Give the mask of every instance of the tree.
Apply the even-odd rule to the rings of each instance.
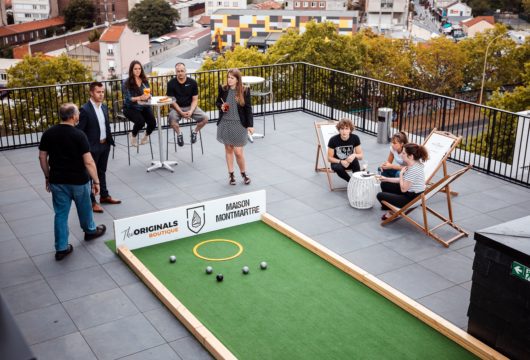
[[[522,6],[524,11],[524,15],[528,16],[526,17],[530,16],[530,0],[522,0]]]
[[[465,56],[458,44],[443,37],[440,37],[429,41],[423,44],[418,44],[413,55],[413,73],[412,77],[415,87],[438,94],[448,95],[452,96],[457,91],[461,89],[463,85],[463,68]]]
[[[512,92],[504,92],[496,91],[487,105],[493,107],[513,112],[518,112],[526,110],[530,110],[530,62],[528,62],[524,65],[525,73],[523,74],[524,84],[515,88]]]
[[[370,31],[366,31],[362,33],[362,40],[366,47],[366,61],[363,62],[363,68],[366,76],[388,82],[406,86],[411,85],[412,60],[410,48],[408,42],[403,40],[390,39],[384,36],[374,34]]]
[[[19,63],[7,70],[8,80],[8,88],[21,88],[9,90],[10,104],[10,118],[15,120],[6,125],[6,131],[9,133],[41,131],[49,126],[58,122],[57,108],[59,104],[66,102],[85,103],[88,92],[88,86],[83,85],[67,86],[58,86],[58,84],[65,84],[75,82],[82,82],[90,80],[89,71],[79,62],[70,58],[64,54],[55,58],[44,57],[40,54],[36,56],[27,56]],[[51,85],[35,88],[28,88],[40,85]]]
[[[70,58],[65,54],[58,57],[45,57],[40,54],[36,56],[26,55],[22,61],[7,70],[8,78],[8,88],[23,87],[29,87],[43,85],[51,85],[68,83],[73,82],[81,82],[90,80],[90,72],[85,66],[78,61]]]
[[[64,10],[65,24],[67,29],[89,28],[93,26],[96,18],[96,8],[91,0],[72,0]]]
[[[128,20],[129,20],[128,24],[134,31],[138,31],[144,34],[148,34],[151,38],[160,36],[176,30],[175,22],[179,20],[180,16],[177,10],[172,8],[166,0],[144,0],[135,5],[133,9],[129,12]]]

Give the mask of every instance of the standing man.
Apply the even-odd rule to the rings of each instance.
[[[103,102],[105,91],[103,84],[100,82],[92,82],[89,86],[90,98],[88,102],[81,107],[79,123],[77,127],[85,133],[88,139],[90,146],[90,151],[95,162],[100,183],[100,203],[115,204],[120,204],[122,201],[112,198],[109,194],[106,182],[106,172],[109,154],[111,145],[114,146],[114,141],[111,134],[108,113],[108,108]],[[94,212],[103,213],[103,209],[97,202],[94,194],[91,194],[92,208]]]
[[[183,136],[180,130],[179,123],[180,119],[184,118],[194,119],[197,123],[195,129],[191,135],[191,142],[194,143],[197,141],[197,132],[208,123],[208,117],[204,111],[198,107],[198,86],[196,81],[188,77],[186,71],[186,66],[182,63],[175,64],[176,78],[171,79],[167,85],[167,96],[171,96],[176,98],[176,102],[171,105],[171,110],[169,114],[169,121],[170,125],[177,134],[177,144],[182,147],[184,144]]]
[[[75,202],[80,224],[85,233],[84,240],[90,241],[104,234],[106,230],[105,225],[95,226],[90,200],[91,187],[89,181],[92,177],[92,191],[97,194],[100,188],[100,184],[95,164],[89,149],[89,145],[86,135],[75,127],[79,121],[79,111],[76,105],[67,102],[60,107],[59,114],[62,122],[58,125],[54,125],[43,133],[39,147],[39,157],[40,165],[45,177],[46,190],[52,193],[53,206],[55,214],[54,223],[55,245],[56,252],[55,257],[56,261],[60,261],[73,251],[73,247],[68,241],[69,232],[68,223],[68,218],[72,200]]]

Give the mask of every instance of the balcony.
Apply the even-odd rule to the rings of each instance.
[[[371,171],[388,156],[388,145],[376,144],[376,108],[389,106],[397,113],[394,128],[409,132],[413,141],[419,142],[435,127],[469,138],[483,131],[501,131],[502,137],[495,137],[475,154],[463,148],[456,149],[449,167],[451,171],[460,168],[462,164],[472,162],[476,167],[456,182],[454,189],[460,194],[452,200],[456,222],[470,232],[527,215],[530,210],[527,170],[517,170],[528,156],[526,143],[517,151],[499,153],[499,147],[510,140],[520,125],[528,127],[528,119],[511,113],[306,64],[298,63],[245,69],[245,74],[272,78],[274,82],[277,131],[268,120],[266,137],[246,146],[248,172],[254,182],[249,186],[229,186],[222,145],[217,142],[215,122],[203,129],[204,155],[197,152],[192,163],[188,147],[168,156],[179,161],[174,173],[163,171],[148,173],[144,170],[151,159],[148,148],[141,148],[128,167],[123,123],[113,123],[118,142],[114,159],[109,159],[108,184],[112,195],[123,200],[123,205],[104,205],[105,213],[95,215],[97,223],[105,223],[110,230],[114,219],[165,209],[241,192],[263,189],[267,191],[268,212],[376,276],[458,326],[466,329],[474,242],[472,236],[458,241],[448,249],[426,237],[401,220],[383,229],[379,224],[382,212],[376,207],[365,211],[350,208],[345,192],[329,192],[325,175],[314,171],[316,148],[314,121],[347,116],[354,120]],[[53,260],[53,209],[38,162],[36,146],[44,129],[56,122],[58,104],[65,101],[87,102],[87,84],[70,84],[60,86],[9,90],[9,96],[1,104],[2,126],[0,171],[0,290],[16,315],[16,320],[38,358],[69,358],[69,349],[81,357],[116,358],[135,353],[144,358],[149,351],[164,359],[178,355],[182,358],[208,357],[204,349],[105,245],[103,241],[113,238],[111,230],[103,239],[85,243],[73,210],[70,240],[75,248],[73,255],[59,264]],[[200,85],[201,105],[214,121],[218,115],[212,106],[220,82],[226,73],[214,71],[194,74]],[[108,105],[121,97],[120,82],[108,81],[106,85]],[[154,95],[164,94],[168,77],[151,78]],[[260,106],[255,105],[257,132],[261,129]],[[443,196],[438,196],[434,207],[443,208]],[[153,148],[158,149],[157,137],[153,136]],[[273,111],[269,104],[263,111]],[[503,127],[493,126],[502,121]]]

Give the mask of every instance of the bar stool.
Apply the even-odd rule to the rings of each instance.
[[[168,159],[169,153],[169,144],[174,144],[175,152],[177,152],[177,143],[176,134],[172,127],[168,124],[166,128],[166,141],[167,139],[166,148],[166,159]],[[182,127],[187,126],[190,130],[190,138],[193,131],[192,127],[196,123],[190,118],[182,118],[179,124],[181,128],[181,132],[183,131]],[[191,157],[192,163],[194,160],[194,155],[193,148],[194,144],[190,141],[188,144],[185,140],[184,145],[190,145],[191,153]],[[201,149],[201,152],[204,156],[204,152],[201,129],[198,133]],[[173,139],[171,142],[169,138],[169,133],[170,129],[173,133]]]
[[[276,130],[275,119],[274,104],[274,100],[272,88],[272,79],[265,79],[261,87],[256,88],[251,90],[251,96],[254,97],[260,98],[261,107],[261,111],[263,115],[263,136],[265,136],[266,126],[266,115],[264,109],[268,99],[270,102],[272,109],[273,124],[274,130]]]
[[[125,134],[127,145],[115,142],[117,144],[122,145],[127,147],[128,161],[129,167],[131,163],[130,156],[130,147],[129,134],[131,130],[130,127],[130,121],[123,113],[119,106],[119,101],[114,99],[112,110],[114,122],[113,120],[113,133],[116,133],[116,127],[119,122],[123,122],[125,130]],[[154,159],[153,149],[152,146],[151,137],[149,137],[149,142],[152,160]],[[115,151],[115,145],[112,150],[112,159],[114,159]],[[139,154],[139,150],[140,146],[137,144],[137,154]]]

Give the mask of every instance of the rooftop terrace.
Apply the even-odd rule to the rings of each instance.
[[[314,239],[460,327],[466,330],[474,245],[473,236],[459,240],[447,248],[420,233],[403,219],[383,228],[379,225],[382,212],[377,206],[367,210],[357,210],[350,207],[345,191],[329,192],[325,175],[314,171],[316,140],[313,123],[321,118],[301,111],[276,115],[277,131],[273,130],[269,119],[266,137],[246,146],[248,172],[253,181],[251,185],[228,186],[223,147],[215,140],[216,126],[210,123],[203,131],[204,156],[196,149],[193,163],[188,146],[169,156],[180,161],[173,174],[162,169],[148,174],[145,170],[151,159],[148,148],[144,145],[128,167],[126,147],[117,145],[114,160],[109,160],[108,183],[112,195],[123,200],[121,205],[106,205],[104,214],[95,214],[96,222],[106,224],[109,230],[104,237],[85,244],[74,209],[70,215],[70,241],[75,247],[74,254],[58,263],[53,258],[53,213],[50,194],[45,191],[43,176],[39,166],[36,147],[0,151],[0,291],[16,315],[16,319],[38,359],[205,359],[211,357],[193,337],[103,242],[112,238],[112,220],[258,189],[266,189],[268,212]],[[530,190],[472,169],[455,183],[453,189],[460,193],[452,200],[456,222],[470,232],[524,216],[530,212]],[[388,155],[388,145],[377,144],[374,135],[358,132],[371,170]],[[433,207],[443,211],[444,197],[436,195]],[[449,163],[450,172],[460,168],[459,164]],[[157,149],[157,137],[153,135],[153,149]],[[122,144],[126,141],[122,135],[116,141]]]

